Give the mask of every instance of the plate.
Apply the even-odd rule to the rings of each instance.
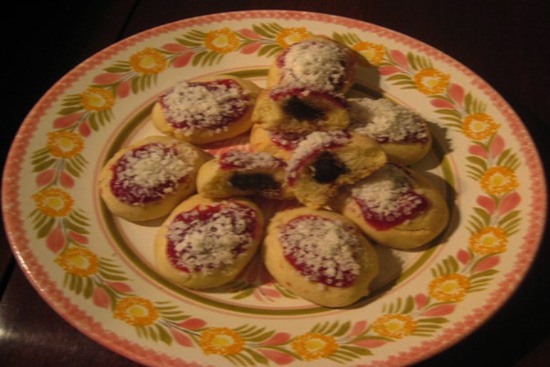
[[[311,361],[317,366],[397,366],[415,363],[437,353],[462,339],[489,318],[515,290],[536,254],[545,220],[546,187],[538,154],[521,120],[494,90],[465,66],[426,44],[399,33],[372,24],[324,14],[287,11],[249,11],[208,15],[167,24],[130,37],[91,57],[56,83],[30,112],[15,139],[7,161],[3,184],[3,212],[12,248],[24,272],[48,303],[75,327],[108,348],[140,363],[165,366],[274,365],[302,366]],[[349,308],[331,309],[315,306],[285,291],[273,282],[257,260],[236,281],[216,292],[183,291],[159,277],[152,261],[152,240],[159,223],[133,224],[111,216],[98,198],[96,182],[100,168],[116,150],[144,136],[158,134],[151,125],[150,112],[154,100],[177,81],[219,73],[236,75],[263,85],[274,54],[310,34],[324,34],[345,43],[363,55],[372,66],[361,69],[351,95],[385,97],[415,109],[429,121],[435,146],[426,158],[414,165],[442,191],[451,209],[451,221],[445,232],[434,242],[416,251],[394,251],[378,247],[383,267],[370,296]],[[247,136],[205,148],[215,155],[230,146],[246,147]]]

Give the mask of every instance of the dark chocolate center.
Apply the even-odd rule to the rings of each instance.
[[[329,152],[323,152],[312,165],[311,167],[313,171],[313,177],[317,182],[322,183],[331,183],[335,181],[339,176],[345,173],[349,172],[349,170],[343,162],[335,155]]]
[[[276,181],[274,179],[271,175],[262,173],[253,173],[249,174],[236,174],[229,179],[230,184],[234,187],[241,190],[252,190],[258,192],[269,190],[278,190],[280,187],[279,183]]]
[[[287,100],[284,106],[284,112],[293,117],[299,120],[317,121],[325,118],[325,113],[323,110],[310,105],[301,100],[297,96],[293,96]]]

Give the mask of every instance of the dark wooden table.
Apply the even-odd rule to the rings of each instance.
[[[307,0],[300,1],[282,0],[221,1],[217,0],[186,1],[154,0],[95,0],[60,4],[56,2],[41,2],[31,5],[26,2],[12,2],[13,8],[2,14],[2,122],[2,163],[5,159],[10,142],[27,113],[45,91],[69,70],[90,56],[117,41],[152,27],[181,19],[212,13],[240,10],[269,9],[303,10],[334,14],[366,21],[398,31],[423,41],[465,64],[500,92],[521,117],[536,142],[548,173],[550,159],[548,138],[550,130],[550,49],[546,35],[550,22],[550,6],[548,1],[490,1],[486,0],[438,1],[344,0],[333,1]],[[137,366],[137,364],[104,348],[73,328],[53,311],[31,286],[19,268],[3,232],[0,239],[0,366]],[[501,310],[478,330],[454,346],[417,366],[494,366],[537,367],[550,366],[550,302],[548,282],[550,278],[550,236],[547,232],[535,261],[523,284]]]

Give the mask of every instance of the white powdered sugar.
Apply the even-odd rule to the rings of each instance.
[[[176,183],[190,172],[193,168],[191,162],[196,159],[196,152],[192,152],[184,157],[180,155],[175,147],[167,147],[160,144],[152,143],[139,148],[127,151],[118,161],[123,163],[115,166],[118,183],[125,188],[131,189],[133,194],[138,197],[149,195],[151,190],[167,183]],[[173,185],[164,188],[165,194],[173,190]],[[154,195],[158,195],[159,191],[155,191]]]
[[[404,170],[392,164],[388,164],[361,181],[352,188],[351,193],[352,197],[361,200],[368,209],[372,213],[380,220],[393,221],[399,215],[410,215],[412,210],[423,203],[422,198],[418,195],[410,195],[413,188],[408,175]]]
[[[345,48],[336,44],[312,40],[294,44],[285,52],[283,62],[283,75],[282,84],[291,84],[298,88],[303,87],[332,92],[337,92],[336,87],[341,86],[346,76],[346,65],[349,59],[349,54]]]
[[[187,136],[191,134],[196,130],[205,130],[211,129],[215,132],[222,131],[227,129],[226,122],[240,116],[248,105],[248,100],[245,92],[236,82],[228,83],[212,83],[190,82],[185,81],[179,83],[169,92],[163,96],[161,100],[164,112],[167,120],[177,125],[179,129]]]
[[[207,218],[199,218],[197,209],[182,214],[184,220],[175,220],[168,226],[167,239],[173,243],[178,258],[176,260],[178,264],[192,272],[199,271],[203,273],[208,273],[233,264],[238,255],[249,247],[252,243],[252,234],[249,230],[249,226],[255,215],[252,210],[233,203],[229,203]]]
[[[352,132],[365,135],[379,142],[393,142],[416,141],[422,141],[428,137],[428,133],[424,119],[412,110],[406,107],[392,103],[390,100],[382,98],[375,100],[364,98],[359,100],[350,100],[349,105],[350,117],[351,121],[349,130]]]
[[[220,164],[222,167],[226,166],[234,168],[249,170],[260,169],[274,169],[282,167],[286,165],[282,160],[264,152],[250,152],[237,149],[233,149],[223,154],[220,158]]]
[[[284,227],[279,236],[285,256],[291,256],[296,266],[300,267],[300,272],[312,281],[321,281],[332,286],[343,286],[347,280],[359,274],[360,266],[356,260],[356,252],[359,246],[359,239],[353,228],[341,222],[317,216],[302,216],[291,221]]]

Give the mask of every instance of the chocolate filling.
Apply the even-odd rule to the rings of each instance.
[[[280,187],[279,183],[276,181],[274,179],[271,175],[262,173],[252,173],[250,174],[235,174],[229,179],[229,183],[234,187],[240,190],[251,190],[255,192],[278,190]]]
[[[313,173],[313,178],[319,183],[325,184],[334,182],[339,176],[350,171],[343,162],[335,155],[329,152],[323,152],[318,158],[311,166]]]
[[[287,100],[283,108],[284,112],[293,117],[299,120],[316,121],[320,120],[325,118],[325,112],[321,109],[310,105],[301,100],[297,96],[293,96]]]

